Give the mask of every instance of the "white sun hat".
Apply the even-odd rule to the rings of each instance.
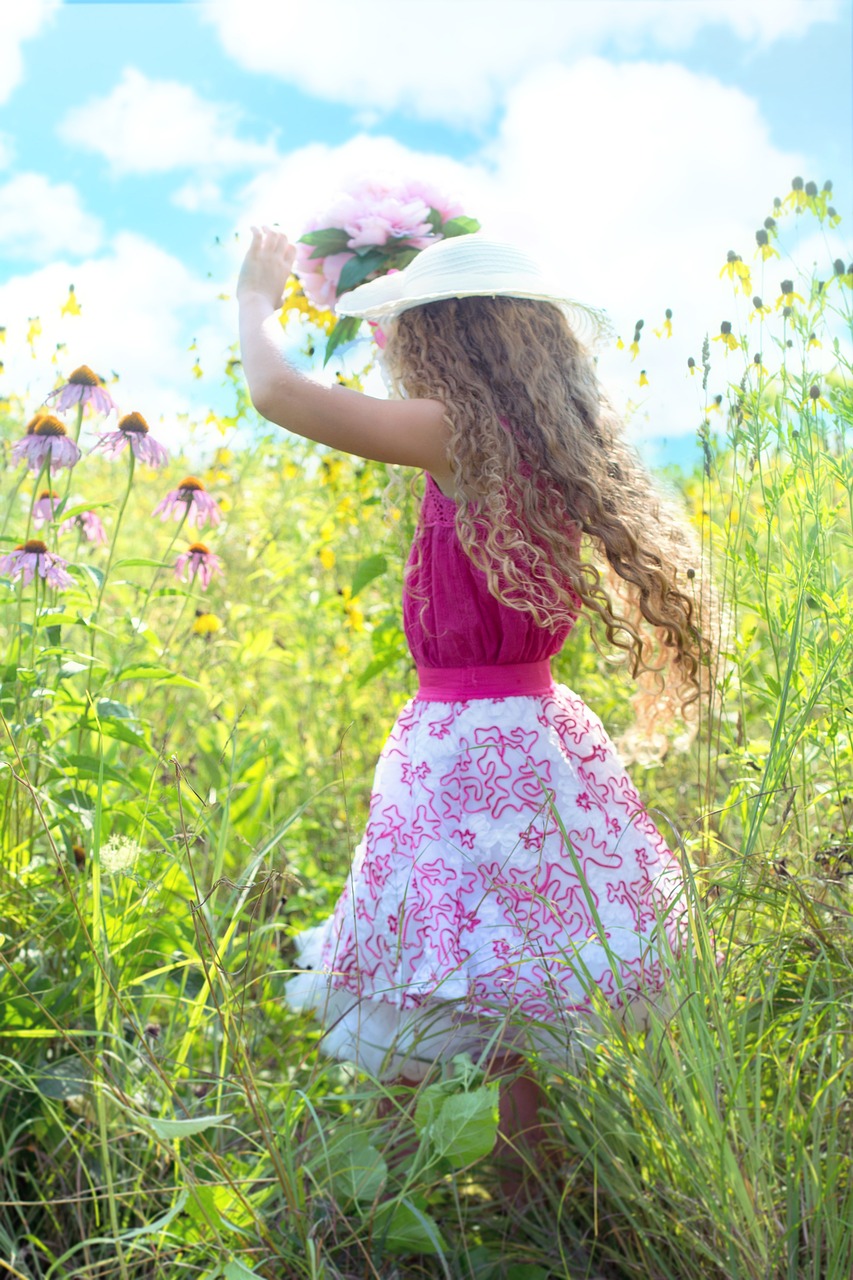
[[[341,295],[335,305],[336,314],[380,322],[393,319],[413,307],[440,300],[464,297],[512,297],[552,302],[562,307],[573,330],[583,343],[590,346],[613,335],[612,326],[605,312],[582,303],[550,287],[543,272],[535,260],[514,246],[472,233],[440,240],[424,249],[403,270],[381,276]]]

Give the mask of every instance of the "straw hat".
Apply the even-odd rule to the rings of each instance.
[[[374,321],[387,321],[414,307],[443,299],[466,297],[513,297],[552,302],[562,307],[573,330],[582,341],[590,346],[614,334],[607,314],[550,288],[542,271],[533,259],[513,246],[474,233],[439,240],[421,251],[404,270],[383,275],[341,295],[335,304],[336,314]]]

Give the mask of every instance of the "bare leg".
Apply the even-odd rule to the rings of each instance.
[[[494,1155],[500,1171],[500,1182],[504,1194],[511,1203],[524,1205],[531,1197],[530,1193],[535,1183],[535,1171],[548,1162],[549,1157],[545,1150],[546,1130],[540,1119],[540,1110],[545,1100],[545,1094],[538,1082],[530,1075],[518,1074],[503,1083],[500,1091],[498,1135]],[[501,1065],[500,1075],[508,1074],[521,1066],[521,1060],[512,1059]]]

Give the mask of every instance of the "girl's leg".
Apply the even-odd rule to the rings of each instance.
[[[511,1077],[503,1082],[500,1091],[498,1136],[494,1151],[494,1157],[499,1169],[501,1187],[505,1196],[513,1203],[524,1203],[529,1200],[537,1179],[535,1173],[553,1158],[545,1149],[546,1129],[540,1118],[540,1111],[545,1102],[546,1096],[543,1089],[532,1076],[523,1072],[516,1074],[523,1065],[523,1059],[511,1058],[501,1063],[497,1074]]]

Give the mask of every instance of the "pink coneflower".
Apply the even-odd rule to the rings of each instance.
[[[206,590],[214,574],[222,574],[222,564],[220,558],[209,550],[207,546],[200,542],[193,542],[189,547],[187,551],[179,555],[175,564],[175,577],[182,581],[190,581],[197,576],[200,580],[202,589]],[[188,567],[190,576],[185,573]]]
[[[108,538],[102,522],[97,514],[93,511],[87,510],[67,519],[60,524],[58,532],[60,536],[75,529],[81,530],[88,541],[103,546],[108,545]]]
[[[150,436],[148,424],[138,412],[132,412],[119,419],[117,430],[101,434],[96,448],[103,446],[104,454],[109,457],[116,457],[129,443],[136,458],[154,468],[160,467],[168,463],[168,453],[165,447]]]
[[[90,404],[95,411],[106,415],[117,408],[105,387],[101,378],[85,365],[74,370],[66,383],[48,396],[47,400],[57,397],[55,408],[61,413],[78,404],[85,405]]]
[[[64,426],[52,413],[35,416],[28,425],[26,435],[12,446],[12,457],[15,464],[24,461],[32,471],[39,472],[47,458],[50,462],[50,471],[54,473],[65,467],[72,468],[81,457],[81,451],[75,442],[68,437]]]
[[[32,514],[33,525],[37,528],[55,519],[55,506],[60,494],[47,488],[41,492],[33,505]]]
[[[43,540],[31,539],[20,545],[13,551],[0,558],[0,573],[8,575],[13,581],[23,575],[24,585],[28,585],[37,574],[44,579],[47,585],[60,589],[74,586],[73,579],[66,570],[67,562],[60,557],[50,552]]]
[[[176,489],[169,492],[154,510],[153,515],[161,514],[161,519],[166,520],[171,516],[180,521],[185,515],[201,529],[209,518],[212,528],[219,524],[222,518],[222,514],[216,502],[197,478],[190,476],[182,480]]]

